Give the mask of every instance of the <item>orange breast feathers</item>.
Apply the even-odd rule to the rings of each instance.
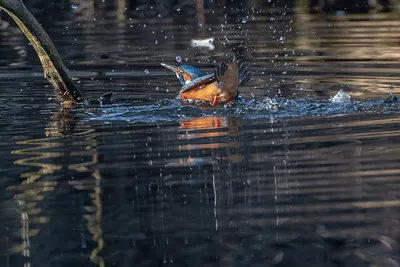
[[[183,78],[183,79],[185,82],[190,81],[191,81],[191,77],[185,73],[182,74]]]
[[[205,85],[201,85],[188,91],[181,94],[180,97],[181,100],[188,99],[193,99],[209,101],[209,102],[213,102],[214,98],[221,92],[221,90],[218,86],[218,82],[213,82],[213,83]]]

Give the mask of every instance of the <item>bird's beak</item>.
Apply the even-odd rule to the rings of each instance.
[[[178,67],[174,66],[175,65],[170,65],[163,63],[161,63],[162,66],[178,74]]]

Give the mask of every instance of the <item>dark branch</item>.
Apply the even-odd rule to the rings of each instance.
[[[38,55],[44,70],[44,76],[46,77],[56,90],[61,99],[65,104],[76,103],[84,103],[85,100],[82,94],[70,78],[64,65],[53,43],[45,31],[36,19],[27,9],[21,0],[0,0],[0,7],[8,13],[15,21],[32,44]]]

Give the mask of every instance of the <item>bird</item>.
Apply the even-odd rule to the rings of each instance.
[[[163,63],[161,65],[174,72],[180,81],[182,85],[179,95],[181,101],[184,102],[188,100],[197,100],[209,102],[213,108],[218,104],[228,104],[238,97],[239,94],[238,87],[244,84],[250,80],[251,74],[245,62],[237,59],[235,55],[233,55],[225,62],[215,67],[213,74],[204,74],[199,70],[193,66],[189,65],[181,65],[178,67]]]

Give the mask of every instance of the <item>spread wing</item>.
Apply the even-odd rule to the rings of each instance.
[[[247,65],[244,61],[236,59],[233,55],[228,61],[217,66],[214,71],[218,82],[229,82],[231,87],[237,87],[238,85],[242,85],[249,81],[251,76],[251,72],[248,69]],[[235,84],[237,80],[238,84]]]
[[[208,84],[213,82],[216,80],[215,75],[216,74],[209,74],[195,79],[190,82],[182,87],[180,91],[180,93],[188,92],[189,91],[202,85]]]
[[[251,73],[248,69],[247,65],[244,61],[238,60],[239,70],[239,81],[240,85],[244,85],[247,81],[249,81],[251,77]]]
[[[228,61],[217,66],[214,71],[217,80],[225,90],[237,90],[237,88],[239,84],[239,69],[236,58],[233,55]]]

